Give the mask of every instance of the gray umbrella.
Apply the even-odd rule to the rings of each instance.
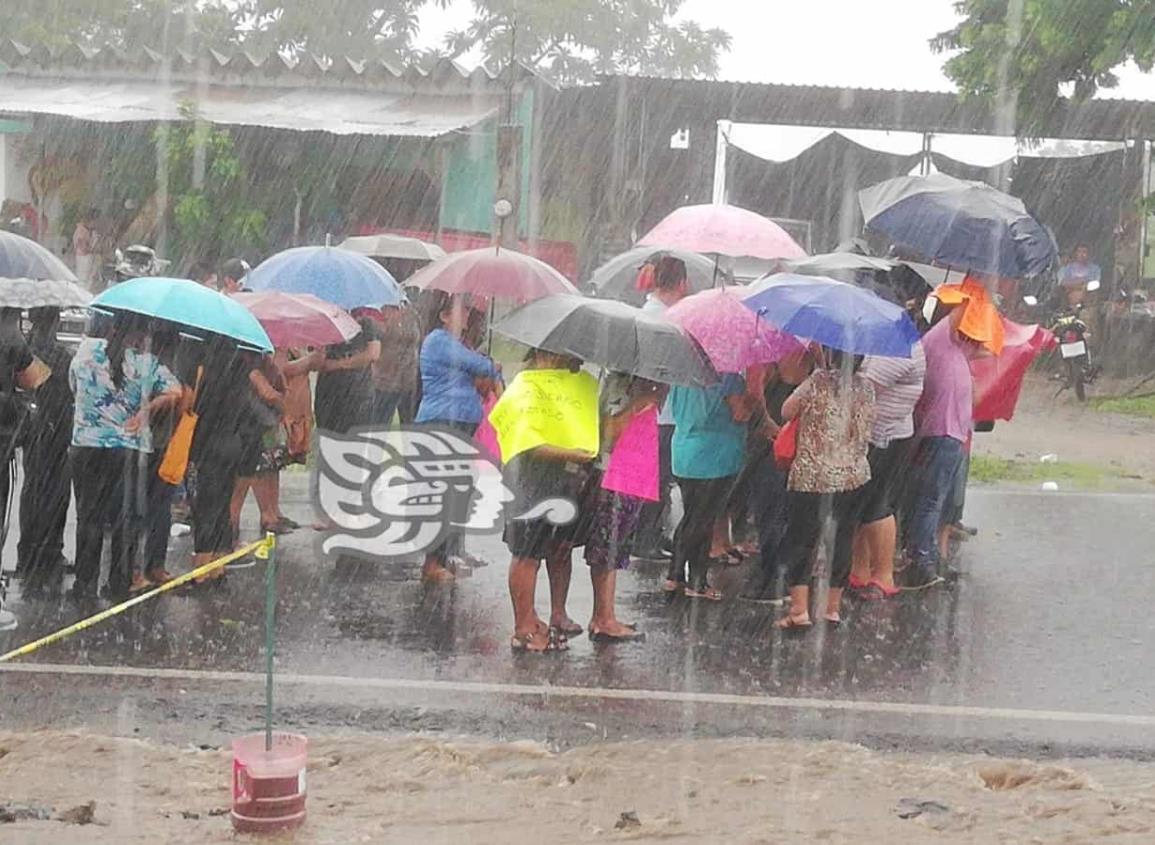
[[[77,278],[64,262],[43,246],[32,240],[10,232],[0,231],[0,279],[23,279],[77,282]]]
[[[597,298],[617,300],[633,305],[641,305],[645,299],[645,293],[636,289],[636,281],[641,268],[653,256],[664,253],[680,259],[686,264],[691,293],[723,285],[725,281],[724,274],[717,270],[715,260],[693,253],[674,250],[661,250],[650,247],[636,247],[611,259],[593,271],[588,283]]]
[[[717,381],[717,375],[695,342],[677,326],[659,316],[648,314],[635,307],[617,301],[592,299],[571,294],[556,294],[532,302],[514,311],[494,326],[495,332],[527,346],[561,354],[571,355],[614,371],[631,374],[665,384],[704,386]]]
[[[86,307],[93,298],[91,294],[74,282],[53,280],[12,279],[0,277],[0,307],[25,310],[43,307],[53,307],[65,309]]]
[[[890,272],[895,266],[896,261],[849,252],[834,252],[779,262],[785,269],[804,275],[829,276],[838,279],[842,278],[839,274],[872,273],[876,271]]]

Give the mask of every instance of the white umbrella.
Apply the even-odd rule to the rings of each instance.
[[[423,261],[433,261],[445,256],[446,252],[439,246],[414,238],[390,234],[351,237],[339,244],[340,248],[374,258],[387,258]]]
[[[54,307],[63,309],[82,308],[88,305],[93,299],[91,294],[74,282],[62,280],[44,280],[0,278],[0,307],[25,310],[43,307]]]

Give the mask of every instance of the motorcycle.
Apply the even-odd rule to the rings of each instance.
[[[1083,303],[1079,302],[1072,306],[1064,303],[1050,322],[1049,327],[1059,343],[1059,352],[1063,368],[1055,377],[1063,382],[1059,392],[1068,389],[1072,389],[1080,402],[1086,401],[1086,387],[1095,381],[1101,369],[1093,362],[1088,342],[1091,336],[1088,325],[1082,318]],[[1100,282],[1095,280],[1087,283],[1086,292],[1091,293],[1100,289]],[[1028,295],[1023,298],[1028,306],[1035,307],[1039,304],[1036,296]]]

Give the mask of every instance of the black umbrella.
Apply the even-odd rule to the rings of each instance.
[[[514,311],[494,326],[495,332],[525,345],[560,354],[571,355],[614,371],[631,374],[664,384],[704,386],[717,381],[717,375],[696,343],[678,327],[659,316],[648,314],[635,307],[617,301],[593,299],[570,294],[556,294],[532,302]]]

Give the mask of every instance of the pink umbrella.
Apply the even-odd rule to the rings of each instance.
[[[360,325],[344,310],[309,294],[291,294],[274,291],[236,293],[232,297],[251,312],[261,324],[275,347],[322,347],[345,342],[356,336],[361,330]]]
[[[975,358],[970,365],[974,380],[975,398],[974,418],[978,421],[1009,420],[1013,418],[1025,374],[1040,352],[1057,344],[1053,333],[1036,325],[1023,325],[1001,317],[1004,328],[1004,345],[1001,353],[996,357]]]
[[[405,284],[422,290],[435,289],[454,294],[469,294],[485,298],[499,298],[521,302],[527,302],[557,293],[578,293],[575,287],[553,267],[533,257],[509,249],[491,247],[450,254],[433,262],[410,277]]]
[[[785,230],[766,217],[735,206],[720,204],[683,206],[667,216],[638,242],[639,246],[683,250],[696,253],[765,259],[796,259],[805,257],[806,253]]]
[[[739,373],[754,365],[772,363],[802,349],[802,344],[792,336],[776,329],[742,304],[740,296],[748,291],[743,287],[731,286],[704,291],[685,298],[667,310],[663,316],[681,327],[697,341],[717,371],[724,373]]]

